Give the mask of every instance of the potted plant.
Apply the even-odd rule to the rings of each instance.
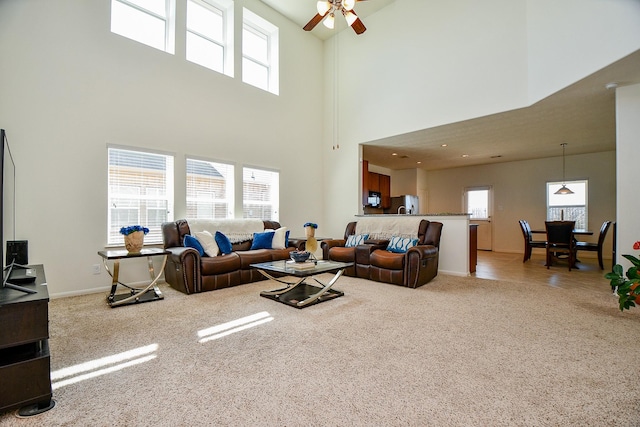
[[[135,254],[140,252],[143,246],[144,242],[144,236],[149,232],[148,228],[138,225],[134,225],[120,228],[120,232],[124,237],[125,247],[130,254]]]
[[[628,309],[637,305],[636,303],[640,304],[640,288],[638,285],[640,282],[640,274],[638,270],[640,269],[640,260],[634,256],[630,255],[621,255],[633,264],[626,272],[626,278],[623,274],[623,267],[619,264],[615,265],[612,272],[606,274],[605,277],[610,280],[610,285],[614,293],[618,295],[620,310]],[[640,241],[636,241],[633,246],[633,250],[640,250]]]

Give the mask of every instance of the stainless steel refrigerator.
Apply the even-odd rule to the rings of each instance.
[[[391,206],[387,213],[394,214],[398,213],[403,214],[419,214],[419,200],[417,195],[401,195],[403,196],[391,197]]]

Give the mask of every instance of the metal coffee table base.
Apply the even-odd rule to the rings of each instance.
[[[300,309],[305,307],[339,297],[344,295],[344,292],[332,289],[331,288],[343,273],[345,269],[341,269],[335,273],[334,277],[326,284],[322,282],[314,277],[302,277],[292,283],[273,276],[263,270],[259,270],[264,276],[270,279],[287,285],[286,287],[270,291],[262,291],[259,295]],[[311,279],[321,286],[317,286],[305,283],[305,279]]]

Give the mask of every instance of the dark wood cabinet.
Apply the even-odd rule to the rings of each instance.
[[[369,180],[368,161],[364,160],[363,162],[362,171],[362,202],[363,206],[367,206],[368,204],[369,188]]]
[[[29,266],[38,274],[34,283],[22,286],[36,290],[34,295],[7,288],[0,288],[0,412],[34,405],[29,410],[34,412],[21,415],[31,415],[52,407],[52,392],[50,378],[50,357],[48,339],[48,306],[49,298],[43,266]]]
[[[375,192],[379,193],[380,191],[380,174],[373,172],[369,172],[369,191],[371,192]]]
[[[381,197],[381,207],[384,209],[391,208],[390,183],[390,176],[379,174],[379,185]]]

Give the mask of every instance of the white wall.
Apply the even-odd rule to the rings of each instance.
[[[170,55],[110,32],[110,1],[58,0],[54,1],[6,0],[0,2],[0,94],[0,127],[5,128],[17,165],[17,239],[29,239],[30,263],[44,263],[51,295],[69,294],[107,287],[111,282],[106,274],[92,275],[92,265],[102,262],[95,252],[105,248],[107,224],[107,143],[166,151],[176,155],[176,218],[184,217],[184,161],[186,155],[232,162],[239,168],[246,164],[280,170],[280,222],[302,236],[304,222],[313,221],[323,225],[322,156],[322,91],[323,43],[257,0],[236,0],[236,46],[239,50],[243,5],[280,27],[280,93],[279,97],[242,83],[240,76],[240,56],[236,56],[236,78],[230,78],[184,60],[184,30],[185,0],[177,0],[178,21],[176,55]],[[141,268],[142,279],[148,274]]]
[[[429,207],[432,212],[460,212],[463,208],[463,200],[464,188],[476,186],[491,186],[493,193],[493,213],[492,218],[493,240],[493,250],[499,252],[523,252],[523,239],[517,220],[527,219],[533,228],[543,229],[546,218],[546,181],[562,181],[562,157],[552,158],[474,166],[427,172],[427,181],[429,196]],[[596,242],[601,225],[606,220],[615,221],[616,211],[616,152],[606,152],[593,154],[566,156],[566,180],[589,179],[589,205],[588,228],[594,232],[594,236],[580,239]],[[611,258],[612,231],[605,241],[604,258]],[[585,252],[584,257],[594,256]]]
[[[617,172],[617,192],[619,196],[617,200],[617,262],[623,265],[625,272],[632,264],[622,257],[623,253],[640,257],[640,253],[633,250],[633,243],[640,240],[640,198],[638,194],[639,181],[638,177],[640,145],[640,84],[626,87],[619,87],[616,91],[616,97],[617,145],[616,150]]]
[[[331,232],[339,236],[352,214],[357,214],[359,205],[358,150],[353,146],[389,136],[528,106],[549,92],[557,90],[640,48],[638,2],[627,0],[602,1],[598,0],[558,2],[545,1],[511,0],[428,2],[421,0],[404,0],[395,2],[366,19],[368,31],[358,38],[347,30],[325,45],[325,60],[337,58],[340,80],[333,96],[338,97],[336,126],[325,137],[325,145],[337,138],[341,148],[326,157],[325,172],[326,197],[332,199],[331,207],[341,206],[344,212],[331,211],[326,218]],[[326,74],[327,93],[332,93],[333,74]],[[581,57],[579,61],[558,60],[576,55]],[[429,212],[438,212],[437,206],[428,205]],[[436,199],[435,194],[428,194],[429,202]],[[339,40],[337,53],[334,41]]]

